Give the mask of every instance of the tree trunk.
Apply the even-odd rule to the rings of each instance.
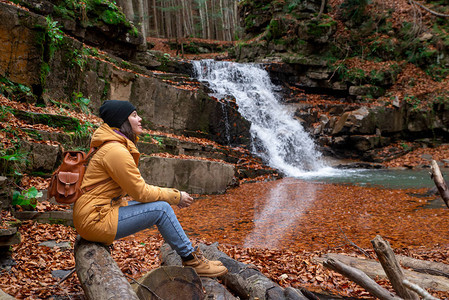
[[[374,296],[382,300],[397,300],[401,299],[380,286],[374,280],[369,277],[364,273],[358,269],[349,266],[333,258],[329,258],[323,262],[324,266],[337,272],[343,275],[352,281],[363,287],[367,291]]]
[[[109,253],[105,246],[96,243],[90,242],[78,237],[74,246],[75,260],[76,264],[75,266],[78,277],[84,291],[86,298],[92,300],[123,299],[138,300],[138,297]]]
[[[405,277],[401,268],[388,242],[382,239],[382,237],[378,235],[371,241],[373,245],[375,251],[381,264],[391,283],[394,289],[399,296],[405,299],[416,300],[420,297],[415,293],[409,290],[403,285],[403,281]]]
[[[432,177],[439,192],[441,196],[447,207],[449,207],[449,193],[448,188],[440,170],[435,160],[432,160],[431,165],[432,174],[431,178]]]
[[[347,265],[360,270],[373,279],[378,278],[382,279],[387,277],[381,265],[376,260],[359,258],[349,256],[341,254],[329,253],[322,257],[314,258],[314,260],[321,263],[328,259],[332,259],[337,260]],[[449,291],[449,280],[441,276],[428,275],[432,272],[426,272],[426,274],[409,270],[403,270],[405,276],[411,283],[418,284],[422,287],[428,289],[432,289],[436,291]],[[405,259],[401,256],[397,256],[399,260],[404,267],[409,267],[413,268],[413,266],[405,262],[409,260],[418,261],[408,257]],[[421,261],[421,266],[427,265],[427,263],[432,264],[432,268],[437,265],[444,265],[440,263]],[[442,275],[437,273],[437,270],[443,270],[442,266],[437,266],[437,269],[433,272],[437,275]]]
[[[128,20],[132,20],[133,22],[134,16],[134,11],[132,1],[124,0],[121,0],[117,1],[118,5],[122,8],[122,10]]]
[[[442,263],[420,260],[405,256],[397,255],[397,257],[401,265],[405,267],[410,268],[417,272],[446,277],[449,278],[449,265]]]

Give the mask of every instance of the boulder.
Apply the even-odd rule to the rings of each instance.
[[[11,187],[7,177],[3,176],[0,176],[0,209],[7,209],[11,204]]]
[[[212,161],[190,159],[168,158],[154,156],[150,157],[144,157],[140,159],[139,168],[141,173],[146,182],[153,185],[165,187],[171,187],[186,191],[190,193],[201,194],[211,194],[224,193],[228,187],[233,183],[234,173],[234,166],[224,163]]]
[[[62,154],[62,148],[58,145],[51,145],[36,143],[34,142],[22,141],[22,150],[29,153],[28,158],[27,171],[37,171],[50,173],[54,171],[61,160]]]

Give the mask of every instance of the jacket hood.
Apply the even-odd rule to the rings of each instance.
[[[121,144],[125,145],[128,150],[132,153],[138,153],[136,146],[132,141],[125,137],[117,133],[107,124],[103,123],[92,135],[91,142],[90,146],[94,148],[99,147],[105,143],[105,142],[114,141],[120,142]]]

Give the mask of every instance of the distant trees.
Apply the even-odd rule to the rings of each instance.
[[[121,6],[126,16],[137,26],[144,36],[171,38],[197,37],[207,39],[214,39],[227,41],[235,39],[236,29],[238,23],[237,16],[237,10],[238,0],[118,0],[117,4]]]

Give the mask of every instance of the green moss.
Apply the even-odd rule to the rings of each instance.
[[[126,19],[124,15],[111,10],[104,10],[99,17],[101,18],[101,20],[107,24],[118,25],[116,24],[126,23]]]
[[[30,101],[32,102],[36,100],[37,96],[32,92],[31,88],[25,85],[12,82],[7,78],[3,76],[0,76],[0,94],[1,94],[8,98],[12,99],[16,101]]]
[[[336,21],[332,20],[321,19],[319,20],[312,20],[306,24],[307,32],[308,36],[320,37],[325,35],[329,33],[329,28],[336,25]]]
[[[110,89],[110,82],[108,81],[106,81],[103,89],[102,95],[102,99],[106,99],[108,98],[108,94]]]
[[[283,29],[280,20],[272,19],[268,27],[268,34],[269,34],[271,38],[269,39],[278,39],[283,36]]]

